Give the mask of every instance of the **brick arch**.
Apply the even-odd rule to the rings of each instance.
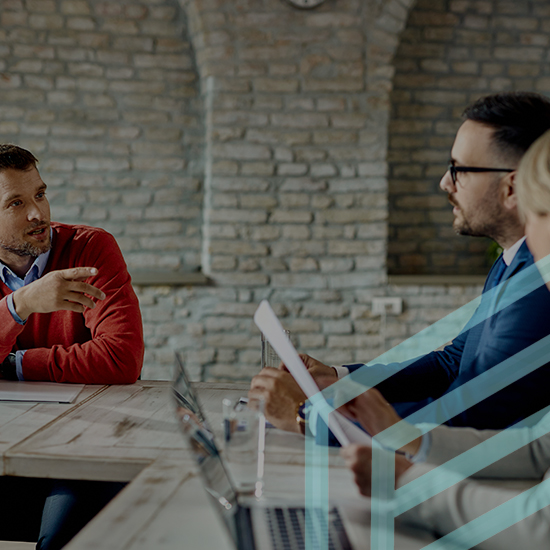
[[[222,66],[216,67],[216,60],[220,61],[220,50],[225,46],[219,31],[224,26],[225,18],[222,10],[217,9],[223,7],[223,2],[219,0],[202,1],[198,0],[174,0],[179,3],[185,14],[187,26],[187,31],[195,56],[196,65],[201,81],[201,87],[204,93],[206,89],[206,79],[210,76],[218,74],[222,75],[227,70]]]
[[[219,31],[224,27],[224,15],[221,9],[224,4],[224,0],[178,0],[187,17],[188,32],[197,55],[197,64],[201,79],[205,80],[209,76],[216,74],[222,75],[227,73],[227,63],[231,64],[231,55],[230,36],[223,37]],[[407,21],[408,15],[417,0],[377,0],[377,4],[371,9],[371,13],[367,15],[365,23],[367,31],[367,44],[366,59],[367,63],[378,62],[390,63],[395,53],[399,41],[399,37]],[[369,73],[367,77],[372,77],[376,80],[387,78],[387,75]],[[220,64],[220,53],[222,49],[226,49],[225,63]]]
[[[390,0],[379,4],[379,12],[372,19],[372,23],[367,25],[366,72],[366,86],[373,112],[371,116],[377,121],[378,125],[385,129],[385,133],[379,137],[386,163],[385,176],[389,173],[388,164],[391,164],[391,154],[389,150],[389,138],[391,107],[391,95],[395,73],[395,56],[401,39],[401,35],[406,25],[410,13],[418,0]],[[386,189],[389,195],[390,185],[388,181]],[[391,233],[390,226],[387,233]]]
[[[299,348],[329,363],[364,361],[382,352],[378,317],[371,312],[371,297],[393,292],[386,284],[387,175],[386,170],[390,96],[394,72],[394,58],[412,1],[328,0],[317,10],[299,13],[282,0],[179,0],[184,11],[200,77],[207,148],[204,159],[206,187],[203,265],[215,283],[212,287],[174,290],[175,302],[184,304],[187,317],[174,320],[183,328],[167,345],[186,351],[189,366],[204,380],[245,379],[258,372],[258,335],[249,321],[260,299],[268,297]],[[416,331],[424,321],[423,308],[437,302],[438,296],[422,300],[422,305],[407,304],[411,313],[394,321],[391,331],[392,344]],[[346,61],[355,48],[359,53],[360,75],[355,65],[344,77],[326,58]],[[160,344],[153,352],[156,372],[173,361],[173,355]],[[291,31],[305,36],[304,43],[293,49]],[[246,44],[234,34],[247,35]],[[276,74],[269,65],[275,57]],[[352,135],[355,141],[342,142]]]
[[[235,52],[235,28],[229,31],[226,18],[231,9],[221,0],[178,0],[186,14],[189,34],[196,56],[197,67],[201,80],[205,127],[205,188],[202,267],[209,276],[215,272],[211,265],[211,230],[210,223],[212,207],[211,203],[212,169],[213,160],[212,153],[215,132],[211,124],[215,114],[216,90],[248,92],[245,84],[241,85],[232,77],[239,74],[239,59]],[[407,20],[409,10],[416,0],[391,0],[375,2],[366,9],[364,53],[365,67],[365,93],[369,118],[374,121],[377,128],[382,124],[387,129],[389,117],[389,93],[394,73],[392,63],[401,32]],[[387,135],[380,135],[378,128],[376,132],[380,150],[364,165],[363,170],[369,172],[371,168],[374,176],[384,177],[385,171],[378,166],[385,162],[387,153]],[[260,26],[267,22],[269,15],[265,19],[259,18],[258,22]],[[366,133],[370,130],[367,122]]]

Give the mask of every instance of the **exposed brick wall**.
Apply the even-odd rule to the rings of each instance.
[[[486,273],[491,262],[486,255],[488,240],[456,236],[452,229],[452,213],[445,194],[439,188],[439,181],[445,169],[455,133],[460,123],[460,114],[468,103],[488,93],[506,90],[532,90],[544,93],[550,92],[549,44],[550,10],[548,3],[537,0],[508,1],[504,0],[419,0],[411,11],[396,55],[388,156],[390,200],[388,269],[390,273],[451,274]]]
[[[167,341],[166,348],[186,348],[191,365],[206,378],[245,378],[258,371],[259,336],[250,319],[261,298],[270,298],[299,347],[330,361],[346,361],[380,352],[379,320],[370,313],[371,296],[384,292],[386,244],[387,193],[385,153],[388,118],[388,93],[393,73],[390,64],[407,12],[407,2],[365,2],[357,0],[330,0],[315,11],[299,11],[277,0],[228,2],[183,0],[201,75],[206,124],[205,243],[203,266],[218,288],[176,291],[164,300],[189,304],[184,332]],[[173,357],[154,352],[157,371]],[[158,299],[150,289],[146,290],[149,301]]]
[[[116,235],[132,268],[202,266],[213,282],[210,287],[145,286],[136,288],[143,312],[146,345],[145,378],[170,378],[174,349],[183,351],[194,376],[206,379],[247,379],[259,368],[259,336],[251,317],[261,299],[268,297],[299,348],[330,363],[370,359],[475,296],[479,288],[443,287],[388,287],[386,269],[387,223],[387,144],[394,55],[412,0],[328,0],[317,10],[300,12],[281,0],[133,0],[110,2],[83,0],[3,1],[0,35],[0,136],[34,150],[42,160],[41,170],[48,182],[56,219],[104,226]],[[405,313],[382,324],[371,312],[373,296],[403,295],[406,303]]]
[[[405,312],[397,317],[388,316],[384,328],[379,316],[373,315],[371,304],[373,296],[381,293],[379,289],[368,288],[354,292],[322,290],[314,291],[303,289],[287,290],[216,288],[190,288],[150,287],[137,289],[144,317],[147,347],[144,378],[169,379],[174,360],[173,349],[184,352],[188,367],[194,378],[208,380],[248,380],[259,371],[260,349],[260,336],[253,324],[252,316],[261,298],[268,297],[285,327],[291,330],[293,342],[300,350],[331,364],[372,360],[385,351],[417,333],[479,295],[482,287],[476,286],[391,286],[383,288],[383,295],[404,297]],[[414,346],[422,344],[422,338]]]
[[[207,168],[205,212],[211,221],[203,264],[217,286],[210,289],[143,289],[141,295],[149,337],[158,339],[159,348],[148,350],[148,372],[163,378],[173,360],[170,349],[183,349],[194,375],[206,379],[246,379],[259,371],[259,335],[251,319],[259,301],[268,297],[298,348],[329,363],[367,361],[475,297],[481,289],[469,287],[387,287],[386,278],[387,189],[386,160],[389,96],[393,74],[392,59],[411,3],[406,0],[380,3],[355,0],[328,0],[318,11],[302,12],[274,0],[227,2],[219,0],[184,0],[203,84],[206,124],[207,163],[211,162],[211,173]],[[405,296],[406,310],[400,317],[387,319],[385,328],[371,310],[372,297],[386,294]],[[148,322],[155,314],[165,319],[165,326]]]
[[[202,196],[203,144],[202,109],[198,87],[199,81],[191,46],[186,37],[186,24],[183,11],[175,0],[111,1],[79,0],[3,0],[1,8],[0,49],[0,137],[3,142],[15,142],[33,151],[40,161],[40,170],[48,186],[53,218],[59,221],[84,223],[103,227],[115,235],[131,268],[195,268],[200,265]]]

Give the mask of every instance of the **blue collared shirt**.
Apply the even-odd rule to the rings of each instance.
[[[27,322],[21,319],[15,310],[13,302],[13,292],[35,281],[40,278],[43,274],[49,258],[51,250],[38,256],[33,263],[25,275],[23,279],[17,276],[10,268],[0,261],[0,278],[4,283],[12,292],[7,298],[7,305],[10,312],[16,322],[23,325]],[[16,353],[16,370],[17,376],[20,381],[24,380],[22,369],[22,364],[23,356],[26,350],[18,350]]]

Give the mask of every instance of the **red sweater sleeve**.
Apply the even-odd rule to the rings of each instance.
[[[99,273],[86,281],[106,293],[105,300],[96,302],[96,307],[84,311],[84,326],[74,340],[81,343],[54,344],[50,347],[38,347],[27,350],[23,358],[23,375],[26,380],[49,380],[59,382],[99,384],[114,384],[135,383],[140,373],[143,362],[144,347],[142,323],[138,300],[132,288],[130,276],[118,245],[111,235],[101,230],[92,230],[83,248],[76,251],[77,258],[70,265],[97,267]],[[65,312],[56,312],[50,315],[48,330],[64,334],[64,325],[70,324],[72,316],[77,314]],[[71,248],[71,256],[76,252]]]

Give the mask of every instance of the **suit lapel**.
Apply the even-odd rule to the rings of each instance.
[[[525,241],[524,241],[510,264],[505,270],[502,277],[500,286],[497,289],[492,299],[491,311],[495,310],[496,306],[504,293],[505,293],[511,278],[525,267],[533,262],[533,258],[529,250]],[[493,316],[489,319],[493,325],[497,316]]]
[[[470,375],[480,374],[472,372],[472,368],[475,364],[475,359],[478,354],[478,350],[483,341],[490,336],[491,329],[498,320],[499,315],[494,315],[470,328],[461,359],[460,374],[469,373]],[[496,290],[496,295],[492,300],[492,309],[506,290],[510,278],[521,270],[533,260],[525,242],[521,246],[510,264],[505,270],[502,277],[500,285]],[[487,279],[484,289],[484,293],[490,285],[491,276],[494,276],[495,262]]]

